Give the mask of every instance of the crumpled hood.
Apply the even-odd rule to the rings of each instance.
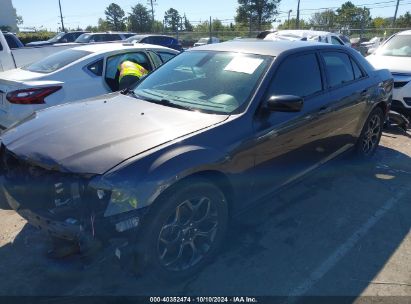
[[[401,57],[387,56],[371,55],[366,58],[376,69],[387,69],[391,71],[389,72],[396,73],[404,73],[411,74],[411,57]]]
[[[50,108],[36,113],[22,123],[4,133],[0,139],[8,150],[19,157],[42,167],[83,174],[102,174],[123,161],[129,158],[183,136],[226,120],[229,116],[208,114],[177,109],[151,103],[130,97],[117,94],[112,94],[81,102],[78,102]]]

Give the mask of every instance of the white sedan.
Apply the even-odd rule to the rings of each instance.
[[[376,69],[389,69],[394,78],[394,87],[392,109],[411,118],[411,30],[407,30],[399,33],[391,37],[371,55],[366,58]]]
[[[155,69],[179,53],[175,50],[155,45],[120,43],[106,43],[82,46],[60,52],[25,67],[0,73],[0,128],[4,129],[32,114],[33,112],[44,108],[113,92],[118,91],[118,67],[125,54],[150,71]]]

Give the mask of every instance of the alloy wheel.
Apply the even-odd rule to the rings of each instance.
[[[367,155],[371,153],[376,147],[378,144],[382,126],[381,121],[381,119],[379,115],[376,114],[372,116],[372,117],[369,121],[363,137],[362,146],[364,154]]]
[[[182,271],[190,268],[202,261],[211,248],[215,240],[218,227],[218,213],[217,208],[210,198],[203,196],[198,198],[189,199],[179,204],[173,213],[168,218],[162,227],[159,234],[158,241],[158,256],[162,266],[168,270],[173,271]]]

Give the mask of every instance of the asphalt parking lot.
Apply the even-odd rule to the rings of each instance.
[[[48,248],[47,239],[12,211],[0,211],[0,295],[195,295],[298,296],[302,295],[389,296],[411,295],[411,178],[411,137],[385,132],[382,141],[382,145],[373,160],[368,163],[353,162],[349,157],[334,161],[313,173],[303,181],[289,187],[252,212],[246,214],[234,222],[219,258],[189,282],[177,282],[173,284],[159,284],[147,276],[134,277],[129,271],[123,271],[114,258],[83,271],[77,258],[56,262],[48,259],[45,254]]]

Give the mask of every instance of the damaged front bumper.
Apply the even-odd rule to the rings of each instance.
[[[102,197],[98,195],[97,191],[88,186],[90,178],[86,178],[40,168],[29,165],[17,159],[2,159],[2,171],[0,191],[4,198],[6,204],[27,220],[29,224],[41,230],[51,237],[77,243],[82,254],[89,255],[93,250],[98,256],[105,255],[114,255],[123,260],[131,254],[136,246],[135,240],[143,218],[147,212],[147,208],[130,210],[107,217],[107,210],[111,197],[109,193]],[[99,248],[98,253],[95,248]]]

